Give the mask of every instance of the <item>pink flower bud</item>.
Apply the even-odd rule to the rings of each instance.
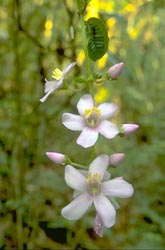
[[[126,135],[128,135],[136,131],[139,127],[139,125],[135,124],[123,124],[122,127],[123,133]]]
[[[54,152],[46,152],[47,157],[54,162],[58,164],[60,164],[64,163],[65,159],[65,156],[62,154]]]
[[[114,154],[109,157],[109,161],[110,165],[114,166],[115,167],[119,165],[123,160],[125,156],[125,154],[121,153],[118,153]]]
[[[108,73],[109,77],[112,79],[117,79],[121,74],[124,67],[124,63],[122,62],[117,64],[116,64],[109,68]]]

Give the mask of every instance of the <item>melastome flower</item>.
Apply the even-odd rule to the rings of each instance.
[[[77,105],[77,108],[80,115],[76,115],[68,113],[64,113],[62,117],[62,122],[64,126],[71,130],[78,131],[82,131],[79,136],[77,140],[77,144],[78,144],[85,148],[92,146],[95,144],[98,138],[99,133],[105,137],[109,139],[110,139],[116,136],[119,132],[119,130],[117,126],[111,122],[106,120],[107,119],[111,117],[115,112],[117,109],[117,105],[113,103],[103,103],[97,106],[96,108],[93,97],[89,94],[86,94],[81,97]]]
[[[133,189],[132,185],[125,181],[120,177],[111,180],[107,180],[108,175],[106,171],[109,164],[109,157],[104,154],[99,156],[90,164],[88,172],[86,171],[81,171],[76,169],[70,165],[65,166],[65,180],[68,186],[74,189],[74,197],[76,193],[77,194],[75,199],[68,205],[62,209],[62,216],[69,220],[77,220],[81,218],[93,203],[97,212],[97,217],[94,224],[94,229],[100,236],[102,233],[99,229],[99,224],[102,232],[103,226],[109,228],[115,224],[116,213],[116,209],[120,206],[114,201],[113,197],[127,198],[133,195]]]
[[[71,63],[67,66],[65,67],[63,71],[62,71],[57,68],[52,72],[52,74],[53,72],[52,77],[56,79],[55,80],[49,81],[46,80],[45,87],[45,91],[46,95],[39,100],[42,102],[46,101],[46,100],[51,93],[60,87],[63,83],[65,75],[69,72],[71,68],[73,68],[76,64],[76,62],[72,62],[74,63]]]

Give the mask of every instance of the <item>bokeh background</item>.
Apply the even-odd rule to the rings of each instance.
[[[110,66],[122,60],[125,64],[125,68],[121,77],[116,81],[106,81],[102,84],[96,83],[95,93],[98,101],[113,101],[119,105],[119,110],[114,120],[118,123],[137,123],[141,126],[138,131],[129,137],[124,138],[118,137],[113,140],[107,140],[100,136],[95,148],[96,155],[103,153],[111,154],[117,152],[124,152],[126,156],[122,164],[116,169],[111,169],[112,177],[121,176],[134,185],[135,193],[133,197],[129,199],[118,200],[120,208],[117,212],[117,222],[113,228],[104,230],[104,238],[97,237],[93,232],[94,209],[90,210],[82,219],[76,222],[70,222],[61,217],[60,211],[72,198],[72,190],[65,184],[63,167],[56,165],[46,158],[45,151],[54,151],[67,154],[75,161],[87,166],[92,161],[91,154],[91,149],[83,149],[76,145],[77,132],[68,131],[61,123],[61,116],[64,111],[76,113],[76,104],[79,98],[85,91],[82,83],[76,81],[75,77],[87,76],[82,48],[80,24],[75,1],[69,0],[27,0],[0,0],[0,249],[126,249],[165,249],[165,226],[164,193],[165,109],[164,101],[165,89],[165,17],[165,0],[159,0],[92,0],[86,11],[86,18],[100,16],[106,23],[108,28],[109,42],[108,53],[93,66],[93,70],[100,72],[106,72]],[[40,103],[39,99],[43,96],[45,78],[50,79],[52,70],[56,67],[64,68],[66,64],[76,60],[78,65],[68,74],[67,83],[70,88],[56,91],[45,103]],[[74,26],[74,40],[70,35],[70,26]]]

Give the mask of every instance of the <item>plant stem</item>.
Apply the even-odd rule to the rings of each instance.
[[[89,77],[88,85],[89,91],[92,95],[92,88],[91,88],[93,81],[93,76],[91,71],[90,60],[87,47],[87,43],[86,30],[84,18],[82,12],[79,8],[79,4],[78,1],[80,0],[77,0],[77,4],[79,11],[80,20],[81,24],[82,37],[83,51],[84,49],[85,59],[86,65],[88,73],[88,79]]]
[[[83,169],[87,169],[87,166],[84,166],[80,164],[73,162],[70,163],[70,164],[75,167],[77,167]]]
[[[86,64],[88,72],[88,74],[90,78],[92,77],[90,65],[90,61],[88,53],[87,44],[86,34],[85,27],[85,22],[82,14],[80,14],[80,18],[82,31],[82,37],[83,47],[85,55]]]

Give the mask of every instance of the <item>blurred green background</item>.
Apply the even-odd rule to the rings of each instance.
[[[105,230],[103,238],[98,238],[93,232],[94,209],[89,211],[82,219],[76,222],[66,221],[60,214],[61,209],[72,200],[72,190],[66,186],[64,179],[64,169],[47,159],[45,155],[45,151],[54,151],[67,154],[74,160],[84,165],[92,162],[91,149],[83,149],[76,145],[77,132],[71,132],[64,127],[61,122],[61,116],[63,112],[77,112],[76,105],[79,98],[85,91],[58,90],[44,103],[40,103],[39,99],[43,96],[45,78],[50,79],[52,70],[56,67],[63,68],[66,64],[76,60],[78,65],[69,74],[67,79],[72,88],[78,88],[73,76],[86,76],[85,64],[83,60],[80,25],[75,1],[69,0],[27,0],[0,0],[0,125],[0,249],[125,249],[165,249],[165,235],[164,184],[165,120],[164,89],[165,79],[165,0],[119,0],[115,1],[107,0],[92,0],[86,14],[86,18],[95,15],[100,17],[107,23],[109,35],[109,50],[105,57],[94,66],[95,71],[106,72],[110,66],[122,60],[126,65],[120,80],[111,82],[107,81],[102,85],[109,92],[106,101],[113,101],[119,105],[119,112],[115,118],[118,123],[137,123],[141,126],[136,133],[126,138],[117,137],[113,140],[107,140],[100,136],[95,148],[96,155],[103,153],[111,154],[117,152],[123,152],[127,155],[120,167],[111,170],[112,177],[121,176],[134,185],[135,193],[132,198],[118,201],[121,207],[117,212],[117,221],[114,227]],[[74,40],[70,35],[70,26],[74,27]]]

